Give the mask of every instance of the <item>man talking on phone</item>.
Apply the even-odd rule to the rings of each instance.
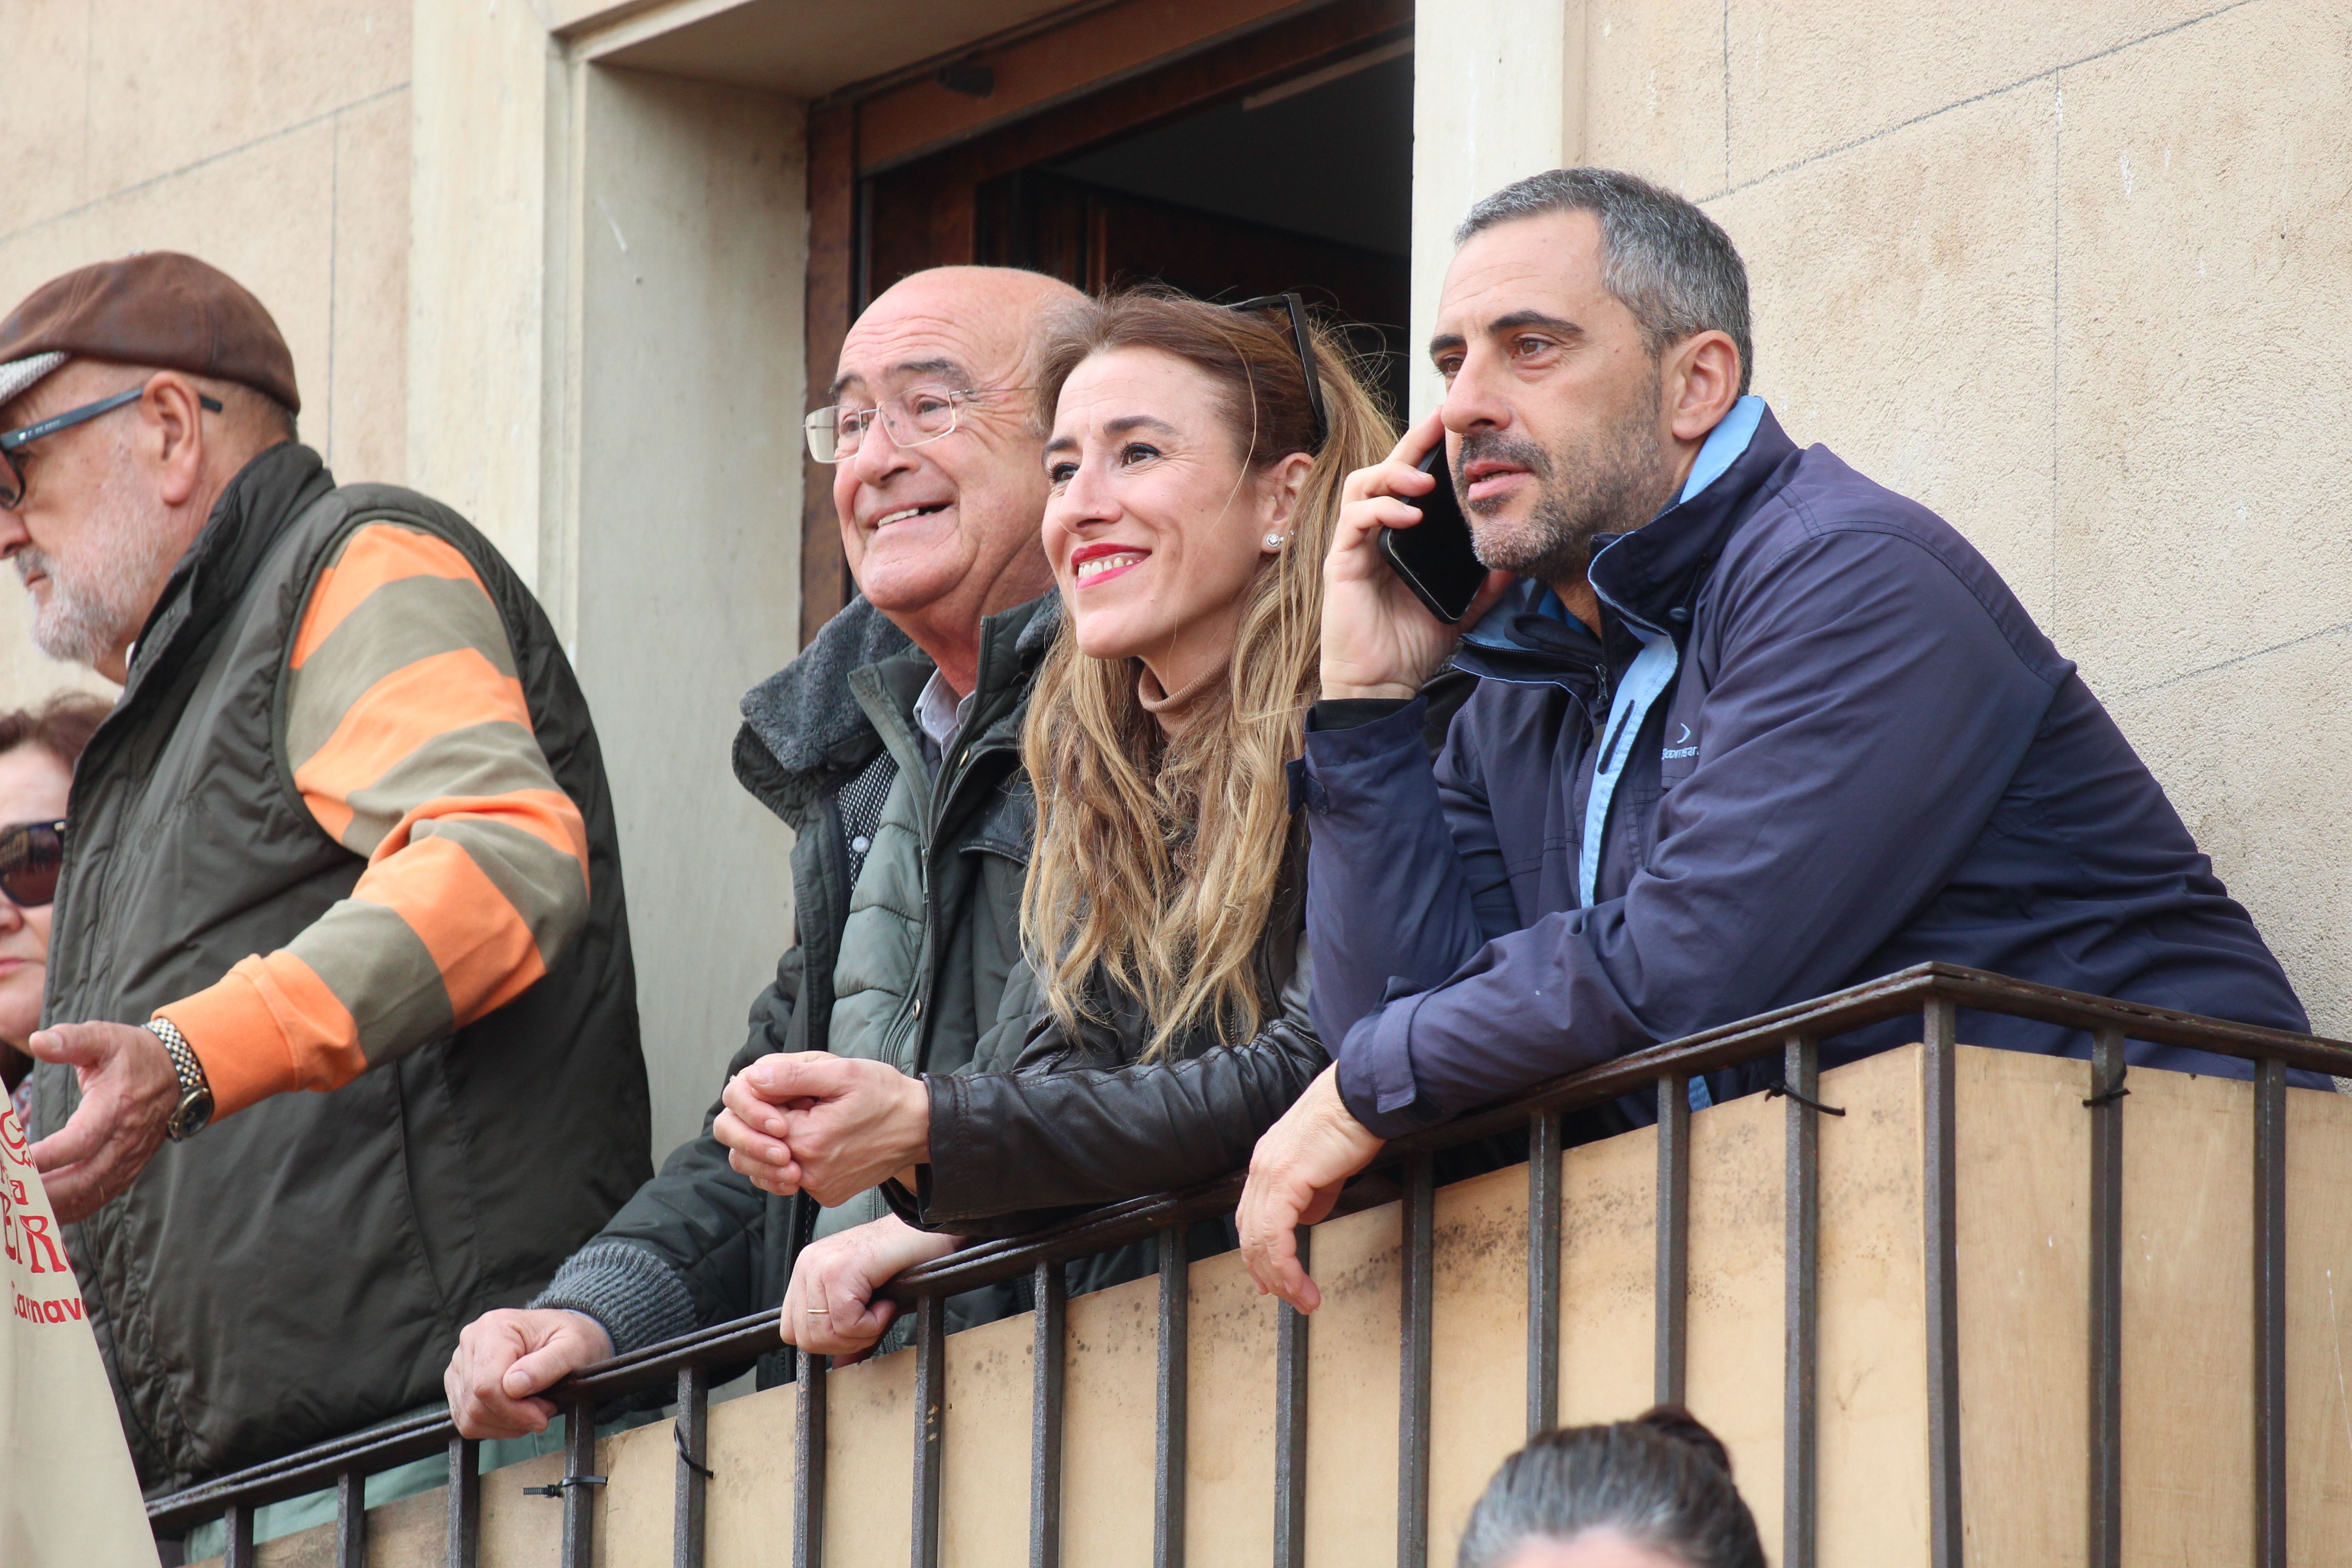
[[[1320,701],[1309,716],[1303,796],[1314,820],[1308,899],[1315,1024],[1336,1060],[1257,1145],[1239,1216],[1246,1263],[1259,1286],[1309,1311],[1320,1296],[1296,1258],[1295,1226],[1318,1220],[1384,1142],[1564,1072],[1935,959],[2168,1008],[2301,1031],[2306,1017],[2278,963],[2109,716],[1988,563],[1950,525],[1816,447],[1798,448],[1754,395],[1746,268],[1727,236],[1694,205],[1625,174],[1580,168],[1531,176],[1476,204],[1459,230],[1430,346],[1446,396],[1381,465],[1350,477],[1326,573]],[[1415,467],[1442,441],[1487,583],[1456,628],[1435,617],[1379,548],[1383,529],[1412,530],[1443,475]],[[1419,739],[1423,682],[1449,661],[1478,679],[1433,765]],[[1971,1044],[2083,1057],[2087,1037],[2032,1020],[1964,1014]],[[2130,1063],[2245,1077],[2244,1063],[2133,1042]],[[1900,1020],[1823,1045],[1825,1068],[1912,1037]],[[1737,1070],[1691,1081],[1693,1106],[1759,1086]]]

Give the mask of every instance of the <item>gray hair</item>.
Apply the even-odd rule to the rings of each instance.
[[[1505,1462],[1475,1506],[1460,1543],[1457,1568],[1502,1568],[1529,1542],[1569,1542],[1590,1531],[1611,1531],[1690,1568],[1767,1568],[1754,1518],[1732,1482],[1728,1455],[1710,1431],[1678,1406],[1659,1406],[1631,1422],[1555,1430],[1539,1435]]]
[[[1475,203],[1454,233],[1456,246],[1498,224],[1555,213],[1590,212],[1602,226],[1603,286],[1637,319],[1654,360],[1674,344],[1702,331],[1719,330],[1733,339],[1740,359],[1739,394],[1749,391],[1753,358],[1748,280],[1744,263],[1726,231],[1692,202],[1638,177],[1617,170],[1580,167],[1543,172],[1510,184]]]

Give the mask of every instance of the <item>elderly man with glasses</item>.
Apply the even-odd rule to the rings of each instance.
[[[1039,533],[1047,480],[1032,387],[1038,331],[1076,290],[1034,272],[955,266],[913,274],[877,298],[846,334],[830,398],[804,420],[811,456],[830,466],[845,554],[860,593],[784,670],[746,696],[733,763],[744,786],[795,829],[792,892],[797,938],[751,1012],[749,1037],[728,1076],[771,1054],[828,1050],[887,1060],[909,1074],[961,1068],[997,1015],[1020,953],[1019,910],[1028,849],[1028,800],[1018,741],[1032,682],[1058,618]],[[494,1311],[465,1329],[446,1378],[453,1414],[467,1436],[492,1439],[543,1432],[556,1413],[542,1391],[588,1363],[780,1305],[803,1246],[883,1214],[878,1193],[825,1210],[807,1195],[771,1197],[734,1170],[707,1120],[703,1135],[682,1147],[527,1310]],[[1009,1295],[989,1291],[950,1306],[958,1327],[1008,1310]],[[782,1346],[759,1367],[763,1386],[792,1375]]]
[[[518,575],[470,525],[428,498],[383,485],[341,486],[294,434],[299,398],[289,352],[265,307],[232,279],[194,258],[153,252],[79,269],[41,287],[0,324],[0,546],[29,589],[37,645],[124,684],[75,768],[34,1086],[35,1157],[62,1220],[143,1484],[179,1487],[430,1403],[459,1321],[526,1297],[633,1192],[646,1169],[648,1111],[614,817],[593,728],[555,632]]]

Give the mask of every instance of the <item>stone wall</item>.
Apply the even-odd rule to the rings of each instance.
[[[270,0],[231,7],[158,6],[124,0],[0,0],[7,68],[0,97],[0,142],[11,171],[0,209],[0,312],[47,279],[75,266],[142,249],[184,249],[219,266],[256,291],[291,343],[304,401],[300,430],[343,478],[399,481],[405,474],[411,33],[409,0]],[[45,659],[30,645],[25,598],[13,583],[0,583],[0,705],[17,706],[66,684],[111,690],[89,672]]]
[[[1831,7],[1730,0],[1476,0],[1445,8],[1454,26],[1423,29],[1416,200],[1416,317],[1427,321],[1451,225],[1475,195],[1538,168],[1575,160],[1634,169],[1701,202],[1742,246],[1756,291],[1756,384],[1798,441],[1825,443],[1870,475],[1937,508],[1981,547],[2112,710],[2288,967],[2321,1033],[2352,1032],[2352,816],[2339,797],[2352,762],[2352,535],[2340,493],[2352,444],[2338,411],[2352,404],[2352,366],[2329,341],[2352,308],[2352,13],[2323,0],[2092,0],[2060,7],[1996,9],[1940,0],[1848,0]],[[1553,80],[1569,110],[1559,121],[1528,109]]]

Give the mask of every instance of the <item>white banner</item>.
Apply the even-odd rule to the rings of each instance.
[[[0,1334],[0,1549],[4,1568],[85,1568],[89,1565],[155,1564],[158,1557],[109,1384],[57,1220],[29,1156],[26,1135],[12,1104],[0,1098],[0,1245],[11,1311]]]

